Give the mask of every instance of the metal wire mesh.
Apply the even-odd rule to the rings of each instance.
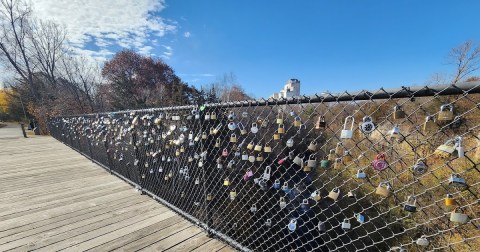
[[[480,82],[465,84],[367,92],[336,94],[288,99],[200,105],[51,118],[49,122],[50,132],[54,137],[136,184],[139,190],[150,193],[175,207],[177,211],[192,217],[206,228],[241,250],[280,251],[480,251],[479,197],[480,159]]]

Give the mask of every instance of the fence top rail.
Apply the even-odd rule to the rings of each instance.
[[[403,86],[399,88],[380,88],[374,91],[364,90],[352,92],[345,91],[342,93],[328,93],[326,92],[309,96],[298,96],[286,98],[274,99],[276,98],[236,101],[228,102],[212,103],[201,105],[207,107],[220,107],[224,108],[233,107],[240,107],[266,105],[281,105],[307,103],[321,103],[355,101],[370,100],[407,98],[432,96],[455,95],[466,93],[474,94],[475,93],[480,93],[480,81],[475,81],[471,82],[465,82],[453,84],[437,85],[411,86],[409,87]],[[200,105],[185,105],[181,106],[175,106],[159,108],[153,108],[130,110],[126,110],[75,115],[57,116],[60,117],[92,116],[97,115],[106,115],[119,113],[142,112],[146,113],[160,111],[182,110],[189,109],[198,108]]]

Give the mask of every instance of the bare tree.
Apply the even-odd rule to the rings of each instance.
[[[451,83],[453,84],[457,83],[467,77],[474,72],[480,69],[480,46],[476,45],[473,41],[467,41],[457,47],[452,49],[449,55],[448,60],[449,58],[449,63],[455,65],[456,69],[455,74]]]

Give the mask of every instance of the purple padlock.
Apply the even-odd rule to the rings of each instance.
[[[254,173],[253,175],[253,171],[249,170],[248,170],[243,177],[244,180],[247,181],[252,177],[253,177]]]

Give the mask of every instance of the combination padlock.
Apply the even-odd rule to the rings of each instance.
[[[365,116],[364,118],[363,116],[362,122],[360,124],[360,130],[365,134],[369,134],[374,131],[376,127],[375,126],[373,122],[373,119],[369,116]]]

